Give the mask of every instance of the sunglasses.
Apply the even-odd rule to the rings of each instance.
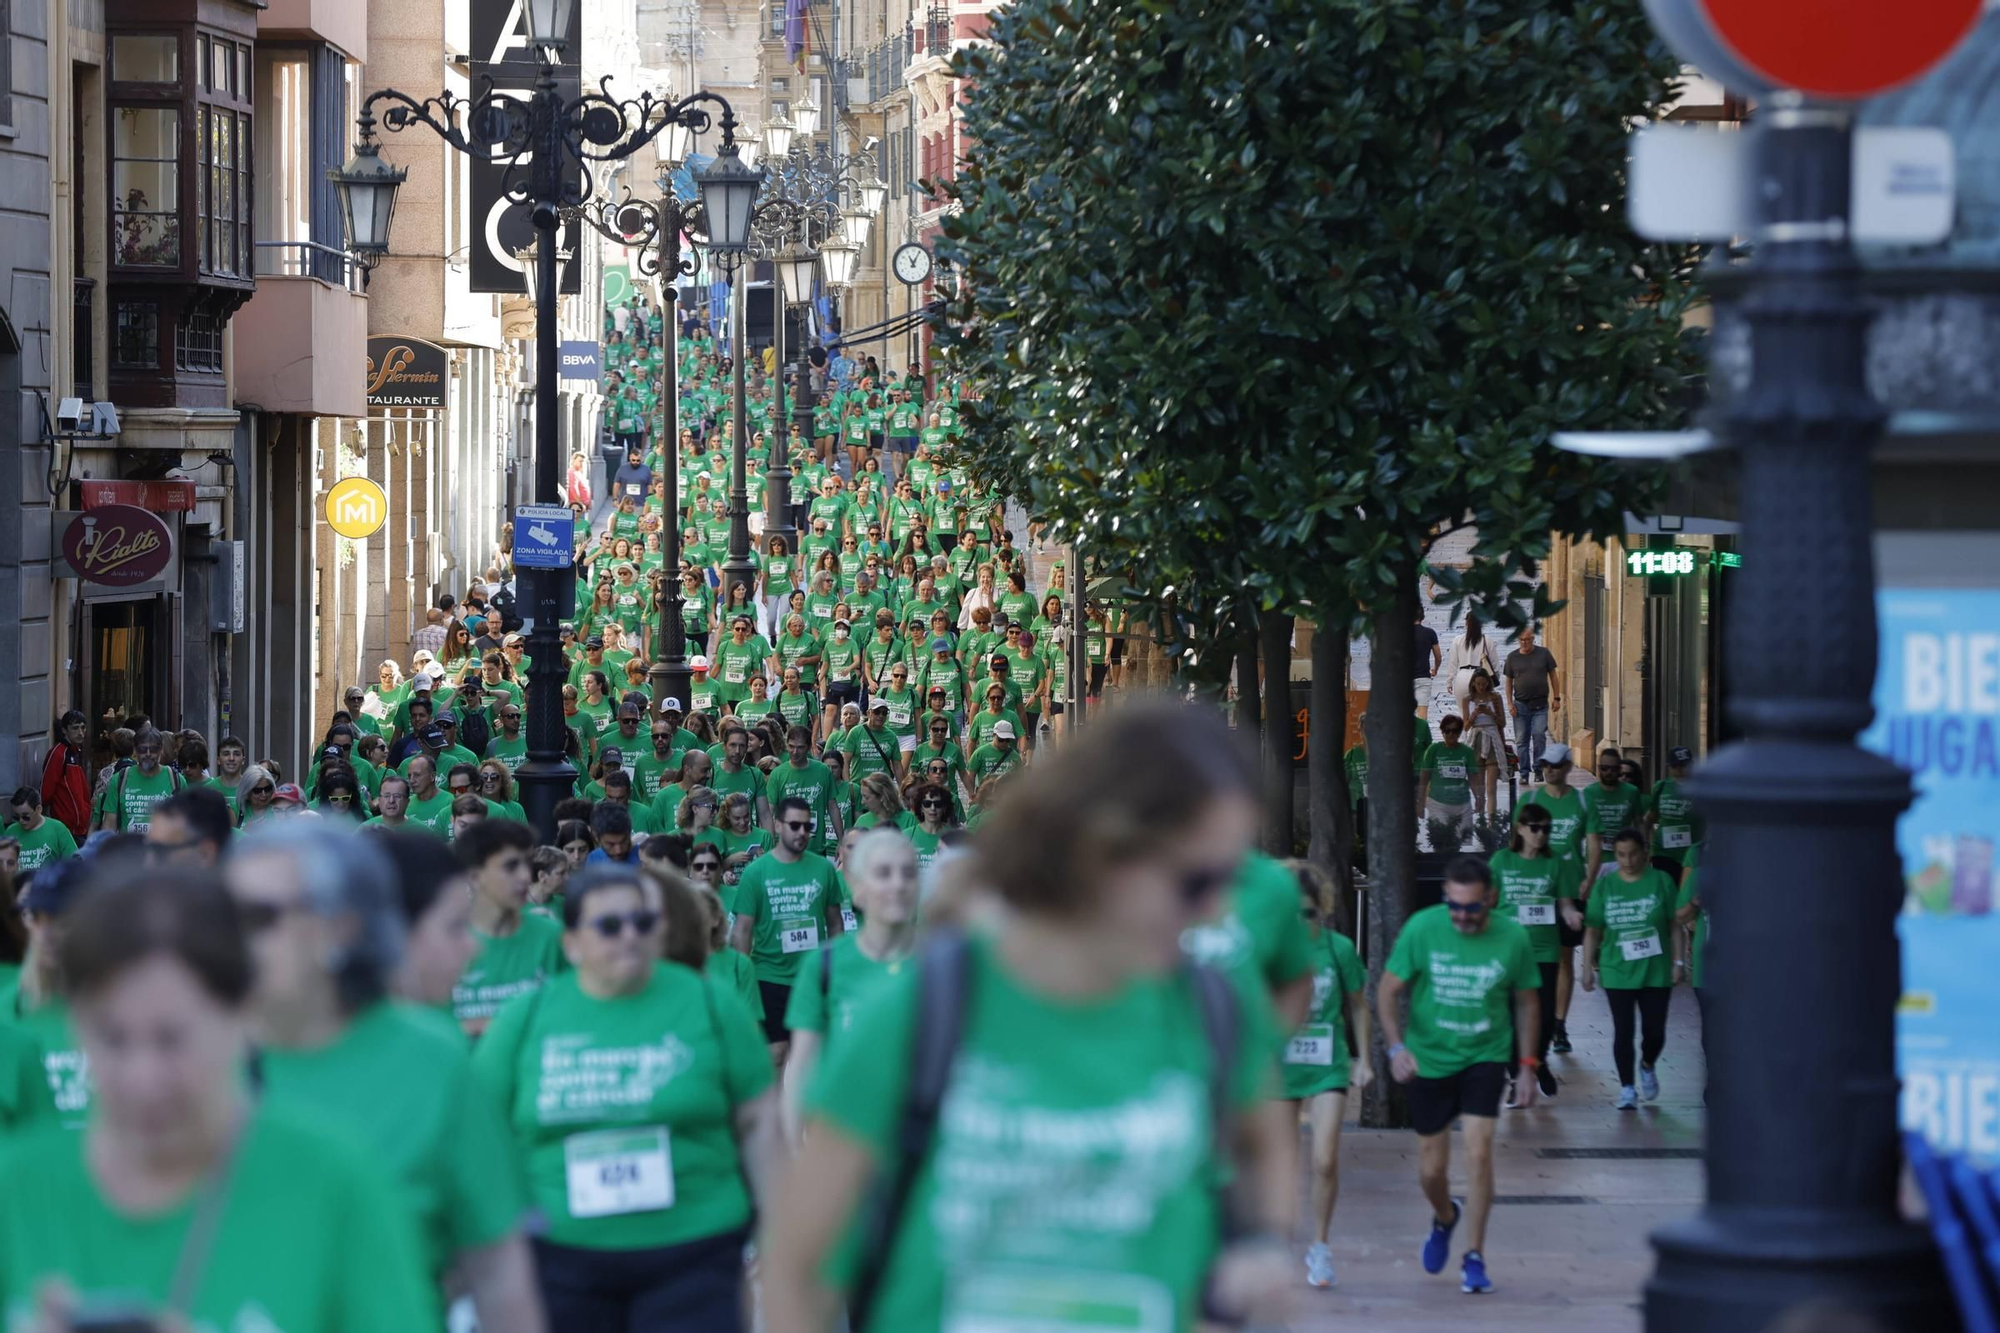
[[[302,905],[259,902],[239,903],[238,913],[245,930],[250,933],[261,933],[275,927],[285,916],[306,910]]]
[[[784,821],[782,826],[788,830],[798,832],[809,832],[813,826],[810,822],[794,821]]]
[[[942,800],[936,799],[928,799],[920,802],[921,808],[945,808],[947,803]]]
[[[273,795],[275,791],[275,786],[268,784],[261,784],[250,789],[250,795]]]
[[[660,918],[657,912],[642,909],[623,914],[610,913],[593,918],[589,923],[591,929],[605,939],[616,939],[621,937],[628,925],[635,935],[646,935],[658,924]]]
[[[720,869],[720,862],[712,859],[692,861],[690,868],[696,872],[703,872]]]
[[[1483,900],[1470,903],[1460,903],[1447,899],[1445,904],[1452,915],[1476,917],[1485,914],[1488,910],[1487,906]]]

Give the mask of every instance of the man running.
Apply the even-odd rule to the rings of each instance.
[[[1469,1221],[1469,1247],[1463,1255],[1461,1290],[1470,1295],[1492,1291],[1482,1251],[1493,1194],[1492,1142],[1511,1057],[1520,1070],[1512,1080],[1515,1104],[1525,1109],[1535,1101],[1540,978],[1527,932],[1519,923],[1494,914],[1496,894],[1488,868],[1476,859],[1461,856],[1445,870],[1444,902],[1410,916],[1396,942],[1378,987],[1378,1014],[1395,1079],[1408,1087],[1407,1102],[1420,1147],[1420,1184],[1435,1217],[1421,1256],[1426,1273],[1439,1273],[1448,1261],[1452,1234],[1462,1218]],[[1451,1125],[1462,1117],[1472,1183],[1466,1208],[1451,1197],[1448,1184]],[[1400,1001],[1407,990],[1410,1001],[1407,1029]]]

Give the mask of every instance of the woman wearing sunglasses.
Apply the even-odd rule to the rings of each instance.
[[[1270,1097],[1279,1038],[1264,1004],[1230,1005],[1243,1037],[1221,1068],[1203,1016],[1240,992],[1184,961],[1181,933],[1217,910],[1258,829],[1254,771],[1225,725],[1209,710],[1138,702],[1113,712],[1023,777],[973,839],[973,876],[1007,905],[992,928],[964,936],[965,1004],[944,1104],[889,1230],[871,1303],[852,1320],[857,1333],[1026,1325],[1021,1314],[1087,1298],[1100,1326],[1153,1330],[1193,1328],[1208,1289],[1227,1318],[1267,1317],[1293,1261],[1283,1237],[1294,1211],[1288,1109]],[[908,1149],[898,1143],[927,970],[946,955],[927,949],[856,1011],[852,1027],[831,1044],[804,1098],[802,1143],[762,1253],[764,1313],[771,1328],[829,1328],[862,1269],[841,1240]],[[1215,1182],[1225,1150],[1246,1204],[1241,1240],[1224,1247]]]
[[[501,1011],[475,1055],[474,1064],[499,1098],[547,1229],[534,1243],[537,1274],[551,1329],[643,1329],[651,1333],[702,1333],[743,1327],[743,1252],[778,1144],[772,1067],[757,1025],[728,980],[662,960],[662,895],[646,870],[602,864],[573,877],[565,887],[563,948],[574,969]]]
[[[1556,856],[1550,846],[1553,822],[1550,812],[1540,805],[1521,805],[1509,844],[1493,853],[1489,865],[1498,895],[1497,912],[1516,921],[1526,929],[1540,977],[1540,1019],[1535,1055],[1540,1062],[1535,1070],[1537,1084],[1543,1096],[1556,1096],[1559,1085],[1546,1063],[1556,1028],[1556,993],[1560,956],[1565,952],[1560,937],[1562,926],[1580,932],[1584,920],[1576,903],[1582,868],[1578,862]]]

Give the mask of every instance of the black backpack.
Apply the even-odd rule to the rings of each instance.
[[[863,1257],[848,1300],[849,1328],[864,1330],[911,1190],[931,1146],[951,1069],[963,1037],[972,981],[972,950],[965,934],[944,929],[929,937],[918,954],[918,1008],[910,1065],[911,1076],[899,1124],[895,1162],[867,1202]],[[1240,1045],[1242,1023],[1237,998],[1225,974],[1209,966],[1188,959],[1181,972],[1198,1003],[1204,1033],[1212,1054],[1209,1091],[1217,1163],[1227,1159],[1231,1123],[1229,1086]],[[823,989],[831,987],[830,951],[822,951],[820,982]]]

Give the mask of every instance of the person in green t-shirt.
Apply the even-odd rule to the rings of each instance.
[[[1312,1198],[1315,1238],[1306,1255],[1308,1285],[1323,1289],[1332,1287],[1336,1281],[1329,1244],[1331,1220],[1337,1198],[1339,1149],[1347,1091],[1365,1089],[1373,1079],[1369,1057],[1353,1053],[1369,1051],[1370,1022],[1365,993],[1366,973],[1352,941],[1332,928],[1333,884],[1324,872],[1304,861],[1287,865],[1298,881],[1311,937],[1312,994],[1305,1021],[1292,1032],[1283,1052],[1283,1091],[1287,1100],[1302,1103],[1310,1131]],[[1353,1045],[1349,1046],[1348,1029],[1351,1024]]]
[[[592,864],[564,885],[564,944],[576,967],[503,1007],[473,1055],[474,1067],[501,1108],[545,1228],[535,1247],[549,1329],[651,1327],[667,1319],[687,1329],[745,1327],[743,1254],[754,1214],[775,1212],[763,1189],[778,1164],[777,1110],[772,1067],[754,1020],[726,977],[663,959],[662,892],[633,865]],[[667,900],[672,911],[701,912],[698,902],[682,889]],[[706,920],[677,923],[677,932],[692,927],[698,958]]]
[[[532,829],[512,821],[490,817],[472,822],[452,844],[473,886],[471,926],[478,948],[453,990],[452,1015],[469,1038],[478,1038],[509,999],[536,990],[567,967],[560,932],[551,920],[525,914],[532,871],[529,857],[535,844]]]
[[[830,767],[811,756],[811,731],[807,725],[795,723],[786,730],[787,759],[771,769],[765,780],[765,793],[768,807],[775,811],[786,798],[798,798],[806,802],[814,822],[812,849],[824,855],[837,845],[844,826],[833,803],[835,782]]]
[[[1538,758],[1543,783],[1521,800],[1520,807],[1533,805],[1548,811],[1551,821],[1549,852],[1560,860],[1575,862],[1579,868],[1578,896],[1587,903],[1594,881],[1582,877],[1587,809],[1579,793],[1569,784],[1574,764],[1569,745],[1550,741]],[[1559,922],[1560,946],[1552,1052],[1568,1055],[1573,1050],[1565,1025],[1574,983],[1574,949],[1582,943],[1582,934]]]
[[[783,1065],[789,1036],[785,1018],[801,961],[843,930],[840,877],[829,860],[807,849],[815,831],[811,808],[805,798],[782,797],[773,811],[777,840],[771,852],[752,861],[736,884],[733,947],[753,959],[765,1005],[764,1031],[776,1064]]]
[[[102,795],[98,828],[122,832],[143,832],[149,823],[151,807],[180,790],[184,784],[178,773],[162,765],[164,742],[161,732],[147,726],[134,737],[133,765],[114,774],[107,781]]]
[[[1579,795],[1585,807],[1585,882],[1593,884],[1601,875],[1610,872],[1612,840],[1625,829],[1641,827],[1647,796],[1641,787],[1623,780],[1624,760],[1619,749],[1608,747],[1600,752],[1597,765],[1598,783],[1582,789]]]
[[[786,1020],[790,1045],[783,1078],[783,1100],[788,1141],[798,1141],[800,1100],[824,1051],[845,1040],[862,1002],[904,969],[915,944],[919,879],[916,853],[906,837],[885,828],[860,835],[847,855],[845,874],[861,924],[858,930],[840,934],[807,962],[792,990]]]
[[[325,1333],[440,1327],[442,1318],[407,1201],[394,1196],[383,1162],[370,1160],[317,1108],[309,1115],[256,1094],[245,1072],[246,1003],[258,977],[242,915],[213,871],[180,869],[109,877],[79,897],[64,921],[81,963],[65,975],[97,1098],[86,1133],[71,1133],[48,1121],[10,1138],[0,1156],[0,1304],[15,1327],[315,1330]],[[108,1315],[94,1321],[38,1320],[34,1308],[51,1287],[66,1288],[70,1310]],[[176,1267],[199,1252],[199,1281],[175,1283]]]
[[[257,971],[252,1006],[258,1020],[262,1095],[269,1103],[312,1112],[351,1134],[356,1147],[385,1168],[418,1228],[426,1271],[438,1280],[461,1259],[483,1327],[518,1327],[510,1303],[534,1278],[522,1224],[528,1201],[499,1112],[472,1075],[469,1053],[459,1033],[433,1012],[385,1000],[400,951],[383,945],[404,932],[394,867],[375,840],[309,821],[287,821],[245,841],[228,861],[227,882],[246,920],[271,922],[250,936]]]
[[[1444,717],[1440,724],[1443,739],[1428,746],[1419,760],[1418,785],[1418,804],[1428,824],[1443,826],[1454,833],[1449,846],[1440,850],[1457,850],[1470,826],[1470,807],[1474,785],[1479,779],[1480,759],[1473,749],[1461,743],[1463,723],[1456,715]]]
[[[18,871],[29,872],[76,854],[77,846],[67,826],[43,813],[40,793],[33,786],[24,786],[15,793],[11,811],[14,822],[6,828],[5,835],[14,839],[18,846]]]
[[[1191,765],[1187,755],[1222,754],[1230,739],[1221,721],[1142,702],[1111,712],[1046,761],[1041,775],[990,816],[978,877],[1007,905],[991,926],[925,952],[856,1007],[853,1028],[830,1043],[806,1093],[797,1179],[815,1182],[814,1207],[776,1215],[760,1258],[765,1308],[773,1327],[816,1326],[810,1311],[835,1307],[872,1256],[849,1243],[875,1176],[913,1148],[896,1142],[912,1089],[913,1045],[938,1019],[923,1009],[930,967],[956,961],[965,999],[948,1072],[949,1102],[917,1156],[906,1203],[886,1221],[880,1283],[855,1333],[962,1328],[1088,1327],[1174,1331],[1192,1329],[1214,1278],[1245,1295],[1217,1312],[1230,1322],[1267,1323],[1284,1300],[1285,1247],[1230,1245],[1220,1224],[1216,1172],[1233,1171],[1252,1207],[1245,1229],[1270,1235],[1290,1224],[1292,1123],[1270,1102],[1279,1036],[1264,998],[1207,969],[1189,973],[1178,937],[1217,907],[1257,827],[1249,780],[1231,764]],[[1202,1015],[1202,995],[1234,1008],[1241,1039],[1220,1063]],[[1121,829],[1117,892],[1112,892],[1085,829]],[[1218,1161],[1212,1108],[1241,1109],[1234,1162]]]
[[[1651,836],[1653,865],[1677,878],[1683,865],[1692,865],[1694,853],[1704,838],[1704,823],[1683,787],[1694,759],[1694,752],[1687,747],[1674,747],[1668,754],[1668,775],[1655,783],[1644,805],[1644,823]]]
[[[1535,1078],[1543,1096],[1556,1096],[1559,1084],[1545,1062],[1554,1037],[1559,959],[1571,951],[1561,943],[1564,931],[1580,934],[1583,919],[1576,902],[1581,871],[1576,862],[1559,859],[1549,852],[1551,821],[1545,808],[1524,804],[1518,812],[1515,829],[1507,846],[1496,851],[1488,861],[1498,894],[1498,912],[1515,920],[1527,930],[1541,982],[1539,989],[1540,1022],[1536,1046]]]
[[[1682,961],[1680,931],[1673,926],[1678,894],[1671,878],[1648,864],[1646,837],[1634,828],[1615,835],[1616,868],[1597,882],[1588,902],[1581,982],[1586,991],[1593,990],[1601,976],[1613,1017],[1613,1053],[1621,1090],[1613,1105],[1620,1110],[1634,1109],[1640,1099],[1654,1102],[1660,1093],[1655,1064],[1664,1046],[1671,989]],[[1633,1050],[1635,1013],[1639,1029],[1639,1057],[1635,1080]]]
[[[1463,1255],[1461,1288],[1468,1293],[1491,1291],[1483,1253],[1493,1192],[1492,1144],[1502,1095],[1510,1081],[1510,1059],[1520,1068],[1511,1081],[1515,1105],[1532,1106],[1537,1083],[1520,1073],[1540,1065],[1534,1046],[1539,1023],[1539,977],[1526,928],[1496,912],[1497,894],[1488,866],[1472,857],[1458,857],[1445,870],[1442,902],[1411,915],[1393,946],[1378,987],[1377,1011],[1395,1079],[1406,1085],[1410,1120],[1419,1137],[1419,1178],[1434,1218],[1420,1257],[1426,1273],[1438,1274],[1449,1260],[1452,1234],[1462,1218],[1469,1223],[1469,1246]],[[1449,1184],[1450,1128],[1461,1120],[1472,1185],[1465,1210],[1452,1200]],[[1407,1027],[1403,999],[1408,996]]]

